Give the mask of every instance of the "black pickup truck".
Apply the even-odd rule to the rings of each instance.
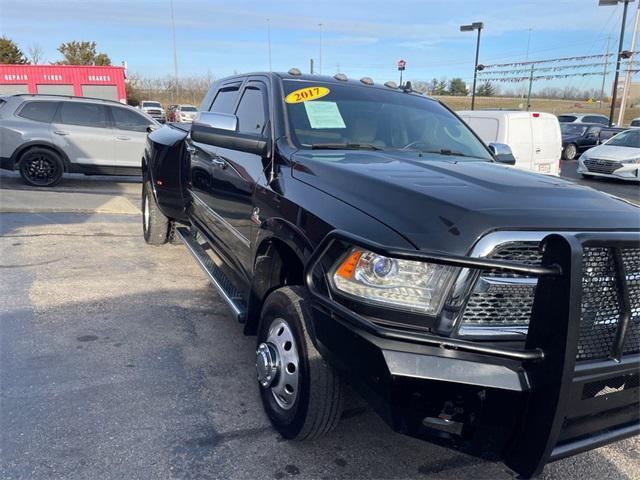
[[[145,240],[153,246],[181,238],[249,335],[257,335],[257,379],[264,407],[275,428],[287,439],[310,439],[330,431],[340,418],[343,382],[349,382],[395,430],[503,462],[523,477],[536,476],[547,463],[639,433],[640,285],[640,211],[633,204],[554,177],[524,172],[505,165],[514,161],[505,145],[486,146],[454,113],[437,101],[390,83],[378,86],[368,78],[350,80],[341,74],[331,77],[302,75],[294,69],[286,73],[256,73],[218,80],[205,97],[192,127],[167,126],[150,133],[143,161],[143,216]]]

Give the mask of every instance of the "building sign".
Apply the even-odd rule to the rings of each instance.
[[[62,75],[50,74],[44,74],[43,77],[45,81],[62,81],[63,79]]]
[[[28,81],[28,75],[24,74],[4,74],[4,80],[9,81]]]
[[[111,77],[108,75],[89,75],[88,77],[88,81],[97,82],[111,82]]]

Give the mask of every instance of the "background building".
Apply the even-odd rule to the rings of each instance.
[[[37,94],[54,94],[93,97],[119,101],[126,104],[125,75],[125,69],[121,66],[87,66],[65,65],[14,65],[0,64],[0,95],[24,93]]]

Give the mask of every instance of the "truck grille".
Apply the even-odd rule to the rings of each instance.
[[[607,174],[612,174],[613,172],[621,167],[621,165],[619,162],[608,160],[590,158],[583,161],[585,166],[589,172]]]
[[[611,355],[622,311],[622,286],[618,280],[612,249],[600,247],[586,247],[583,254],[582,298],[580,332],[578,342],[577,360],[603,359]],[[631,317],[622,354],[640,353],[640,247],[621,250],[622,262],[626,273],[625,280],[629,293],[629,299],[631,310]]]
[[[577,361],[609,358],[611,353],[622,311],[622,287],[618,282],[612,248],[585,247],[583,255],[582,299],[580,333],[578,341]],[[531,316],[537,279],[516,274],[484,273],[478,277],[463,314],[463,325],[468,326],[485,326],[504,327],[527,326]],[[621,255],[629,297],[631,317],[621,354],[640,354],[640,248],[621,249]],[[541,264],[542,255],[538,248],[538,242],[528,242],[510,242],[499,245],[489,254],[490,258],[532,265]]]
[[[474,326],[527,326],[530,318],[534,298],[536,278],[510,273],[492,273],[488,272],[481,275],[478,280],[465,308],[463,320],[465,325]],[[530,265],[540,265],[542,256],[538,249],[538,242],[533,242],[510,242],[499,245],[489,256],[490,258]]]

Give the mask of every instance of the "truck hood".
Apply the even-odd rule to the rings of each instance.
[[[343,201],[377,219],[403,236],[418,248],[438,250],[461,254],[467,253],[476,240],[490,231],[502,229],[529,230],[589,230],[638,229],[640,225],[640,208],[624,201],[583,186],[553,177],[521,171],[495,163],[435,155],[421,156],[414,152],[332,151],[300,151],[293,154],[292,176]]]

